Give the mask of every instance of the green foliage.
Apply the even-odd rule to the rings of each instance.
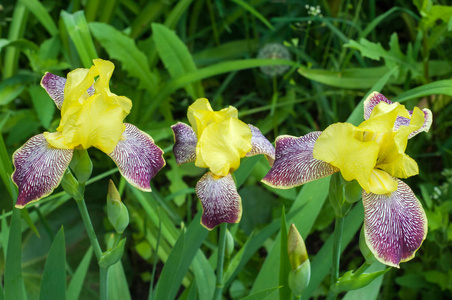
[[[322,14],[313,15],[305,8],[315,2],[249,0],[115,1],[59,1],[17,0],[0,4],[0,207],[2,211],[0,241],[1,299],[36,299],[40,298],[98,299],[99,269],[75,203],[60,187],[51,195],[21,213],[12,207],[17,197],[17,188],[12,181],[11,155],[31,137],[44,131],[55,132],[61,115],[40,85],[40,80],[46,71],[65,77],[71,69],[91,66],[93,57],[112,60],[116,67],[111,80],[111,92],[129,97],[133,103],[132,111],[126,120],[148,133],[165,152],[166,167],[151,181],[152,193],[144,193],[128,185],[108,157],[94,149],[87,150],[93,162],[92,178],[86,182],[85,196],[91,218],[102,249],[108,249],[107,240],[114,246],[101,262],[109,268],[108,286],[110,299],[212,299],[216,286],[215,277],[218,253],[218,230],[206,231],[199,222],[202,209],[195,193],[196,183],[205,171],[190,163],[178,167],[171,150],[174,142],[170,126],[179,121],[187,123],[187,107],[198,97],[207,97],[216,110],[232,105],[238,108],[241,119],[258,127],[272,143],[278,135],[300,136],[312,131],[324,130],[331,123],[347,121],[357,125],[363,120],[363,100],[373,91],[380,91],[391,100],[402,102],[411,110],[415,105],[432,109],[434,120],[430,132],[419,134],[407,144],[407,153],[419,163],[420,175],[403,180],[409,184],[422,203],[429,221],[427,238],[413,260],[401,264],[400,269],[391,269],[364,287],[338,295],[345,299],[387,299],[452,298],[452,175],[452,120],[452,61],[448,52],[452,44],[452,8],[446,1],[416,0],[412,2],[370,1],[326,1],[318,4]],[[305,240],[311,261],[311,280],[301,299],[324,298],[328,291],[333,247],[332,228],[335,212],[327,200],[329,177],[288,190],[277,190],[259,183],[271,167],[261,155],[242,159],[241,166],[233,175],[242,199],[243,216],[239,224],[229,225],[228,247],[222,279],[224,299],[288,299],[286,258],[284,254],[285,224],[294,223]],[[363,208],[355,189],[351,189],[352,207],[345,220],[342,244],[340,278],[351,278],[365,260],[359,250],[358,233],[363,223]],[[122,237],[118,236],[106,217],[105,200],[109,178],[117,183],[122,200],[129,210],[130,222]],[[289,50],[292,59],[257,58],[258,50],[268,43],[279,43]],[[259,66],[290,66],[285,74],[271,79],[261,72]],[[376,262],[363,272],[378,274],[385,267]],[[64,186],[75,177],[63,179]]]

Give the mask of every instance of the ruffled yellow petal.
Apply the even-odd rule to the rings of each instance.
[[[193,129],[197,135],[198,139],[199,139],[206,127],[213,123],[218,123],[229,118],[238,118],[238,113],[236,108],[231,106],[228,107],[219,111],[213,111],[208,100],[205,98],[200,98],[195,101],[188,109],[187,117]]]
[[[397,181],[390,175],[386,172],[378,169],[374,169],[373,171],[372,169],[371,175],[369,181],[369,189],[370,193],[379,194],[389,194],[397,190]]]
[[[208,167],[216,176],[225,176],[239,167],[240,163],[240,158],[244,157],[251,149],[251,140],[252,136],[251,129],[243,122],[235,118],[228,118],[220,122],[212,123],[205,128],[197,144],[197,157],[195,165],[199,167]]]
[[[56,134],[46,134],[45,136],[48,142],[54,147],[63,149],[67,149],[79,147],[86,148],[93,146],[108,154],[112,152],[119,140],[125,128],[123,124],[123,120],[130,111],[132,104],[131,100],[125,97],[116,95],[110,92],[109,83],[114,67],[113,63],[99,59],[94,59],[94,65],[89,69],[77,69],[69,73],[67,79],[64,90],[64,99],[61,111],[62,115],[60,123]],[[86,90],[91,87],[94,82],[94,94],[90,97]]]
[[[313,156],[314,158],[328,163],[340,169],[342,176],[348,181],[357,180],[363,189],[369,192],[369,179],[373,169],[375,168],[379,150],[378,144],[374,141],[362,141],[362,132],[356,129],[352,124],[346,123],[336,123],[328,127],[319,137],[314,145]]]

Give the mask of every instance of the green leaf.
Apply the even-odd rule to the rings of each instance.
[[[19,81],[14,77],[7,79],[0,83],[0,105],[5,105],[17,98],[22,92],[23,91],[25,87],[23,83]]]
[[[13,211],[10,229],[5,265],[4,282],[5,292],[5,299],[11,299],[18,300],[25,299],[24,288],[21,269],[21,243],[22,239],[21,224],[20,210],[14,207]]]
[[[268,296],[275,292],[277,290],[281,288],[281,286],[276,286],[278,287],[275,287],[263,290],[252,294],[246,297],[240,299],[243,300],[259,300],[264,299],[264,297]]]
[[[197,70],[192,57],[187,47],[174,32],[163,25],[154,23],[152,25],[153,37],[156,47],[158,53],[165,66],[172,78],[174,78]],[[204,92],[199,81],[197,81],[189,84],[184,87],[188,94],[194,99],[203,97]]]
[[[57,233],[49,251],[44,268],[40,292],[40,299],[66,299],[66,273],[65,269],[66,265],[66,255],[64,231],[62,227]]]
[[[298,70],[299,74],[311,80],[317,81],[331,86],[349,89],[364,89],[369,88],[375,84],[381,77],[388,72],[388,68],[386,67],[352,69],[347,69],[338,72],[319,69],[312,69],[301,67]]]
[[[289,272],[291,271],[290,261],[289,261],[287,245],[287,234],[288,236],[286,221],[285,211],[283,206],[281,218],[280,242],[280,256],[279,279],[279,284],[281,287],[279,290],[280,299],[292,299],[292,293],[288,281]]]
[[[53,21],[52,17],[49,14],[45,8],[42,3],[37,0],[20,0],[20,2],[24,4],[27,8],[41,23],[52,36],[57,34],[58,30],[56,25]]]
[[[124,238],[114,248],[103,253],[100,259],[99,260],[99,265],[102,267],[107,269],[114,264],[116,264],[121,258],[123,254],[126,239]]]
[[[82,260],[76,270],[69,284],[67,291],[67,300],[76,300],[80,298],[80,295],[87,272],[92,258],[93,253],[93,249],[94,248],[90,247],[85,254]]]
[[[167,260],[160,276],[153,299],[174,299],[185,275],[195,255],[208,233],[206,229],[200,225],[201,212],[199,212],[190,224],[186,231],[187,232],[182,231]]]
[[[274,30],[274,28],[267,19],[254,8],[246,2],[241,0],[231,0],[240,6],[258,19],[271,30]]]
[[[98,57],[91,35],[89,29],[88,24],[84,15],[84,11],[80,11],[70,14],[64,11],[61,11],[61,17],[65,25],[67,31],[71,39],[74,44],[80,58],[85,68],[90,68],[92,65],[92,60]]]
[[[353,271],[349,271],[340,277],[336,283],[333,288],[336,294],[346,291],[354,290],[362,288],[368,285],[380,276],[386,273],[391,268],[385,268],[385,269],[370,273],[364,273],[356,276]]]
[[[290,223],[294,223],[300,234],[305,240],[319,214],[328,194],[329,177],[305,184],[301,189],[288,215],[289,215],[294,211],[298,212],[287,219]],[[280,249],[279,245],[280,239],[280,235],[278,235],[255,281],[251,293],[266,289],[269,286],[274,286],[278,285],[278,278],[275,274],[275,269],[279,269]],[[312,266],[313,273],[317,272],[315,268]],[[274,296],[270,299],[276,299]]]
[[[108,296],[109,300],[130,300],[131,296],[129,291],[130,289],[128,283],[121,261],[111,266],[108,271]]]
[[[349,292],[344,296],[343,300],[359,300],[363,299],[370,300],[375,300],[378,298],[381,287],[383,280],[383,275],[373,281],[368,285],[362,288]],[[387,267],[381,263],[376,260],[366,271],[375,272],[383,270]]]
[[[423,97],[433,95],[445,95],[452,96],[452,80],[448,79],[449,80],[443,80],[437,81],[420,86],[412,89],[400,94],[391,100],[399,102],[404,102],[411,99]]]
[[[39,86],[29,86],[29,92],[32,99],[33,105],[37,113],[39,119],[43,127],[48,129],[52,120],[55,109],[55,104],[50,98],[44,89]]]
[[[125,35],[113,27],[103,23],[90,23],[89,25],[92,33],[102,46],[107,52],[111,58],[119,60],[122,64],[122,68],[128,72],[130,76],[137,78],[140,80],[139,88],[144,88],[148,90],[151,95],[155,95],[157,92],[157,79],[155,75],[150,72],[148,60],[144,53],[138,49],[133,39]]]
[[[12,209],[13,205],[17,198],[17,189],[16,185],[12,181],[11,176],[13,169],[11,157],[8,152],[2,135],[0,132],[0,176],[10,196],[10,200],[3,196],[0,201],[3,209]]]

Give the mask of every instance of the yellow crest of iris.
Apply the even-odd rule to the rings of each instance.
[[[394,178],[405,178],[415,175],[419,172],[417,163],[405,153],[409,134],[421,128],[424,122],[424,114],[419,108],[415,108],[411,117],[405,107],[398,103],[388,104],[381,101],[373,110],[369,119],[363,122],[357,127],[347,123],[337,123],[329,126],[319,137],[314,146],[313,157],[326,162],[340,169],[342,176],[349,181],[356,180],[366,192],[377,194],[386,194],[394,192],[397,188],[397,182]],[[397,117],[403,117],[410,120],[409,125],[400,127],[394,131],[394,127]]]
[[[112,62],[100,59],[93,60],[94,65],[89,69],[80,68],[72,71],[68,74],[66,83],[64,89],[64,99],[61,111],[61,120],[56,132],[53,133],[45,132],[44,135],[49,144],[55,148],[64,149],[68,149],[81,148],[86,149],[93,146],[108,154],[112,152],[120,139],[125,127],[123,123],[124,118],[128,115],[132,106],[131,100],[123,96],[118,96],[110,91],[109,86],[109,82],[115,66]],[[94,94],[90,96],[87,91],[92,85],[94,89]]]
[[[197,136],[198,140],[196,148],[196,158],[195,165],[204,168],[209,168],[211,172],[218,176],[225,176],[237,169],[240,164],[240,158],[244,157],[252,148],[251,143],[252,133],[248,125],[238,119],[238,113],[236,108],[231,106],[219,111],[213,111],[208,100],[204,98],[199,98],[188,109],[187,117],[190,123]]]

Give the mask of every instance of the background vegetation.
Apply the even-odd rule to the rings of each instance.
[[[271,142],[280,134],[300,136],[315,130],[324,130],[330,123],[349,121],[359,123],[362,119],[362,99],[373,90],[379,90],[390,99],[402,102],[411,110],[413,106],[430,107],[434,117],[431,130],[409,141],[407,153],[419,163],[420,175],[406,180],[425,207],[429,222],[429,234],[413,260],[389,271],[366,288],[340,295],[348,299],[412,299],[416,298],[445,299],[452,297],[452,224],[450,218],[452,207],[452,104],[452,66],[450,56],[452,29],[452,6],[444,6],[447,1],[364,1],[360,0],[300,1],[239,0],[71,1],[5,0],[0,5],[0,170],[1,244],[0,275],[10,271],[5,263],[6,249],[21,249],[12,260],[21,270],[27,299],[39,298],[44,266],[52,240],[62,238],[56,233],[63,225],[65,234],[68,298],[97,299],[98,270],[75,202],[61,190],[22,211],[22,227],[13,226],[10,216],[17,192],[10,179],[12,153],[34,134],[56,130],[60,115],[39,83],[44,73],[49,71],[64,77],[72,69],[89,66],[95,57],[112,60],[116,65],[111,84],[112,92],[131,98],[134,106],[126,121],[149,133],[164,151],[167,165],[152,181],[153,193],[144,193],[129,186],[108,157],[96,149],[88,150],[94,165],[93,176],[86,188],[87,205],[98,235],[106,245],[113,230],[105,215],[105,201],[109,178],[115,181],[129,210],[131,223],[125,233],[127,241],[123,260],[112,268],[109,279],[112,299],[178,298],[183,299],[211,299],[214,290],[218,229],[209,232],[199,225],[201,209],[193,189],[204,171],[191,164],[178,167],[172,153],[173,138],[170,126],[179,121],[186,122],[187,107],[198,97],[207,97],[215,110],[232,104],[239,109],[241,119],[260,128]],[[251,299],[278,299],[280,256],[281,213],[285,207],[287,224],[294,222],[306,242],[312,265],[312,278],[303,298],[323,298],[329,287],[334,212],[327,200],[329,178],[288,190],[274,190],[259,182],[269,169],[267,161],[259,156],[245,159],[236,175],[243,206],[241,223],[229,226],[230,237],[224,274],[226,299],[238,299],[255,294]],[[341,271],[356,269],[364,261],[357,245],[363,219],[362,206],[359,202],[348,216],[344,229]],[[271,43],[278,43],[290,53],[289,61],[276,61],[282,50],[273,50],[258,57],[259,50]],[[4,278],[5,298],[21,285],[10,287]],[[280,75],[273,74],[282,64],[289,67]],[[370,267],[376,271],[385,267],[377,263]]]

